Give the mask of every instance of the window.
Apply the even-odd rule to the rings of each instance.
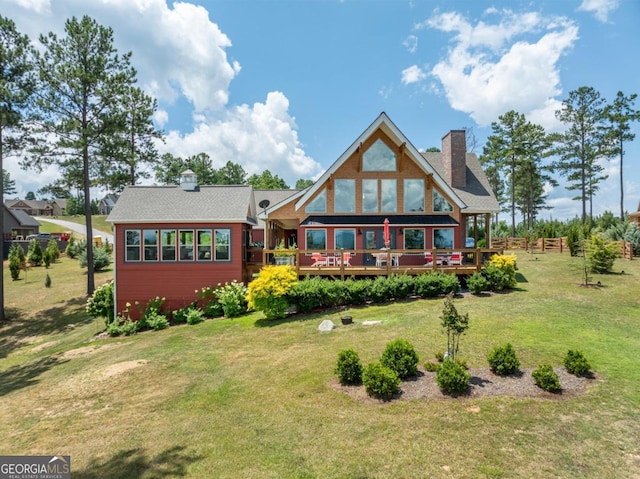
[[[397,183],[395,179],[381,179],[381,192],[382,196],[381,207],[381,212],[397,212]]]
[[[179,260],[184,261],[193,260],[194,238],[194,234],[193,230],[179,230],[179,239],[180,247]]]
[[[453,212],[453,207],[446,199],[441,193],[434,189],[433,192],[433,208],[434,212]]]
[[[341,213],[351,213],[355,212],[355,180],[349,179],[334,180],[335,193],[334,200],[335,200],[334,207],[334,212]]]
[[[126,261],[141,261],[140,251],[141,235],[139,230],[126,230],[125,233],[125,245],[126,255],[125,257]]]
[[[362,212],[378,212],[378,180],[374,179],[363,179],[362,182],[363,197]]]
[[[212,257],[211,253],[212,245],[212,237],[211,230],[197,230],[197,249],[198,255],[197,257],[199,261],[211,261]]]
[[[143,230],[144,246],[144,261],[158,261],[158,230]]]
[[[306,229],[306,250],[326,250],[326,230],[322,229]]]
[[[161,230],[161,235],[162,261],[176,261],[176,230]]]
[[[363,154],[363,171],[396,171],[396,155],[381,139],[377,139]]]
[[[337,249],[342,249],[351,250],[355,249],[355,229],[337,229],[334,231],[335,247]]]
[[[453,249],[453,245],[454,229],[433,229],[433,247],[439,249]]]
[[[305,209],[305,212],[310,213],[326,213],[326,189],[323,189],[315,198],[308,203]]]
[[[231,234],[231,230],[227,229],[215,229],[215,261],[231,261],[230,248],[231,243],[230,238]]]
[[[425,197],[424,188],[424,180],[420,179],[404,179],[404,212],[424,212],[424,201]]]
[[[416,249],[421,250],[425,249],[425,232],[423,228],[408,228],[404,230],[404,249],[410,250],[411,249]]]

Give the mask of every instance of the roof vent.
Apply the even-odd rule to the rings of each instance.
[[[195,191],[197,186],[197,176],[194,172],[187,168],[181,175],[180,184],[184,192],[185,191]]]

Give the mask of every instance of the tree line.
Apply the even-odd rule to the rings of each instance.
[[[563,133],[547,133],[542,126],[531,123],[524,115],[512,110],[500,116],[497,121],[491,124],[492,133],[488,138],[480,158],[492,188],[504,211],[511,212],[511,234],[515,237],[516,225],[515,215],[518,210],[522,215],[524,227],[529,230],[535,226],[537,216],[541,210],[547,209],[545,185],[557,186],[559,181],[551,175],[558,174],[566,178],[568,190],[578,192],[573,199],[581,202],[581,220],[583,224],[593,219],[593,202],[600,185],[607,178],[600,160],[620,159],[620,219],[624,220],[624,180],[623,175],[624,145],[636,137],[631,131],[631,123],[640,120],[640,111],[635,108],[636,94],[625,95],[621,90],[610,104],[592,87],[584,86],[570,92],[554,115],[566,127]]]

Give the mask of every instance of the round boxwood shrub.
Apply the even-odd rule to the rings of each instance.
[[[362,375],[362,381],[369,396],[379,398],[384,400],[388,400],[400,392],[399,388],[400,380],[396,372],[378,362],[367,365],[364,369]]]
[[[569,350],[565,357],[563,362],[565,367],[568,372],[577,376],[585,377],[590,375],[591,367],[589,363],[581,351],[573,350]]]
[[[388,343],[380,359],[381,364],[395,371],[399,378],[403,380],[417,375],[417,367],[419,358],[412,344],[404,339],[398,339]]]
[[[467,278],[466,283],[469,290],[472,294],[477,295],[481,294],[484,291],[490,289],[490,285],[487,279],[479,272],[475,272]]]
[[[339,351],[335,372],[337,375],[340,383],[344,385],[355,384],[360,384],[362,381],[362,367],[359,356],[355,350],[351,349],[347,349]]]
[[[553,369],[551,365],[547,364],[541,364],[537,369],[532,372],[532,376],[536,384],[541,388],[547,391],[552,392],[557,392],[561,390],[559,379],[557,373]]]
[[[436,381],[441,390],[444,392],[452,394],[460,394],[466,392],[468,388],[470,378],[470,374],[458,363],[450,359],[445,359],[436,374]]]
[[[519,369],[520,363],[516,355],[516,353],[513,347],[509,342],[506,345],[494,348],[493,350],[488,353],[487,358],[491,369],[495,374],[503,376],[513,374]]]

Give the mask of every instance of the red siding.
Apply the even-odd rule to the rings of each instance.
[[[115,232],[115,249],[116,253],[115,270],[116,300],[117,311],[124,311],[127,302],[133,303],[138,300],[143,307],[148,300],[157,296],[166,298],[163,308],[174,310],[185,306],[197,299],[194,291],[206,286],[215,286],[219,283],[243,280],[244,263],[243,258],[243,224],[216,224],[138,224],[116,225]],[[191,262],[124,262],[124,231],[130,229],[164,229],[217,229],[226,228],[231,230],[231,261]]]

